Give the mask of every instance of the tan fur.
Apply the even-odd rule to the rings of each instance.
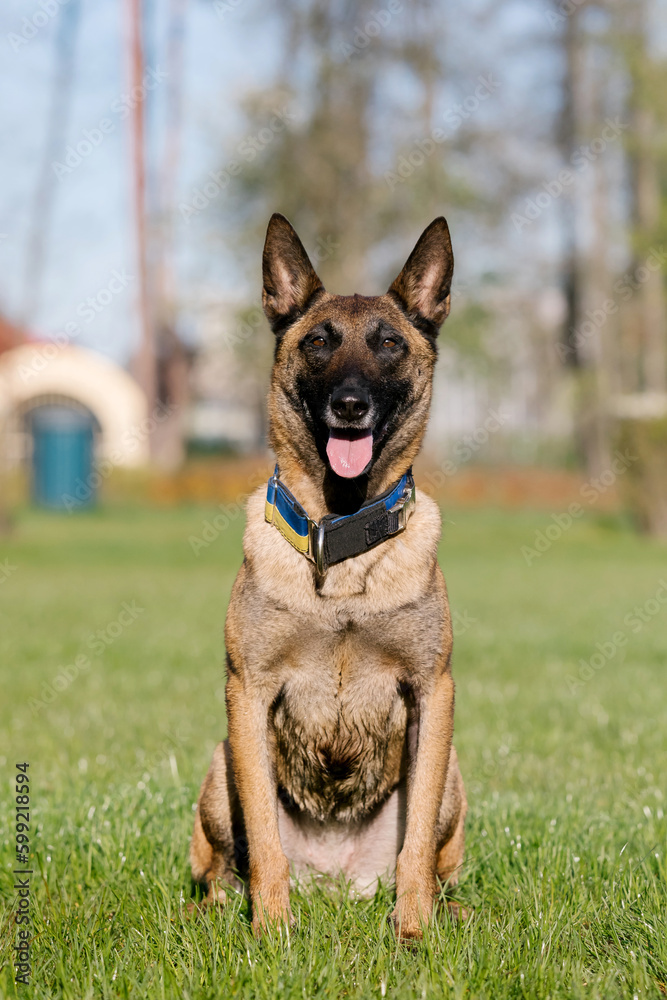
[[[256,932],[268,921],[290,921],[289,879],[315,871],[346,876],[358,892],[372,892],[380,879],[395,879],[397,899],[393,917],[399,936],[417,938],[432,912],[438,878],[454,886],[463,860],[466,799],[452,741],[454,688],[451,671],[452,630],[444,579],[436,559],[441,521],[436,503],[418,490],[415,510],[405,531],[360,555],[331,566],[324,577],[264,519],[265,487],[248,499],[243,564],[234,584],[226,622],[228,742],[219,745],[200,794],[191,849],[193,878],[207,886],[210,900],[221,899],[220,882],[238,885],[247,846],[250,895]],[[326,467],[304,423],[296,395],[302,361],[298,346],[306,328],[332,315],[346,337],[340,364],[369,364],[362,331],[380,316],[402,333],[411,347],[399,376],[410,386],[411,406],[369,474],[368,497],[376,495],[400,478],[419,450],[428,418],[435,351],[390,295],[374,298],[331,296],[322,289],[314,272],[283,280],[286,265],[306,267],[293,247],[282,270],[276,266],[265,283],[268,315],[316,293],[315,302],[287,329],[277,349],[269,399],[270,433],[284,483],[316,520],[327,513]],[[397,282],[443,313],[448,289],[435,288],[430,267],[428,288],[411,274]]]

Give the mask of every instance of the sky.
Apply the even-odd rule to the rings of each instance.
[[[38,312],[29,318],[32,333],[50,336],[76,325],[75,342],[93,347],[126,364],[139,337],[136,322],[137,291],[129,123],[122,109],[129,82],[126,54],[127,0],[5,0],[0,7],[0,146],[0,310],[18,322],[26,315],[26,248],[52,104],[58,32],[73,3],[81,4],[74,58],[75,75],[67,129],[56,157],[53,214],[45,233],[46,265]],[[469,0],[465,17],[443,20],[443,37],[448,37],[456,68],[438,94],[438,115],[443,119],[454,104],[471,94],[479,73],[495,75],[500,87],[476,111],[475,126],[486,122],[504,136],[505,149],[498,148],[498,171],[501,155],[526,168],[526,191],[518,195],[516,209],[535,193],[535,163],[548,180],[560,167],[549,159],[549,133],[556,111],[558,67],[549,53],[548,0],[506,0],[480,30],[471,30],[473,8],[483,8],[486,0]],[[183,123],[176,204],[192,204],[195,192],[208,180],[208,173],[233,158],[243,137],[242,97],[250,90],[267,86],[285,49],[278,19],[266,18],[267,4],[258,0],[183,0],[186,12]],[[457,241],[457,274],[465,283],[501,262],[519,283],[539,281],[536,261],[557,251],[560,234],[557,209],[545,211],[537,223],[519,232],[511,222],[512,204],[503,203],[502,247],[488,244],[473,227]],[[190,223],[178,218],[179,300],[192,315],[188,297],[202,292],[207,282],[221,299],[239,297],[239,276],[232,249],[206,244],[218,212],[224,192]],[[148,25],[145,63],[152,77],[147,102],[151,159],[159,167],[163,150],[167,63],[165,53],[167,16],[171,0],[143,0]],[[411,100],[407,82],[398,78],[387,85],[403,92],[404,103]],[[541,48],[524,43],[541,31],[548,43]],[[495,164],[484,161],[478,168],[491,178]],[[71,150],[83,141],[86,154],[79,158]],[[407,246],[418,230],[396,241]],[[396,253],[394,243],[383,252]],[[92,135],[98,144],[86,147]]]
[[[0,92],[3,96],[0,129],[3,156],[0,165],[0,309],[16,321],[28,315],[32,332],[48,336],[77,324],[77,343],[93,345],[118,360],[126,361],[136,339],[136,264],[132,223],[129,117],[124,119],[119,108],[128,89],[128,70],[125,51],[127,0],[81,0],[74,60],[74,79],[68,125],[54,169],[57,173],[52,216],[45,235],[46,265],[38,312],[26,312],[26,248],[38,178],[43,159],[56,67],[56,43],[60,22],[77,0],[6,0],[0,8]],[[248,90],[266,85],[282,52],[279,24],[266,20],[266,5],[248,0],[185,0],[186,16],[184,105],[178,201],[191,204],[194,193],[220,163],[232,157],[243,134],[239,100]],[[159,163],[166,92],[165,31],[169,0],[143,0],[150,28],[146,36],[146,64],[153,74],[147,105],[152,155]],[[180,267],[187,287],[190,272],[200,266],[202,231],[199,221],[179,226]],[[527,25],[525,3],[509,3],[495,39],[496,51],[522,20]],[[512,72],[512,88],[505,82],[500,97],[506,115],[513,96],[523,94],[531,67],[517,61]],[[220,292],[235,286],[234,261],[216,251]],[[483,68],[492,66],[498,53],[483,53],[484,40],[469,39],[470,57]],[[108,131],[80,162],[72,149],[98,138],[100,123],[106,119]],[[457,95],[443,91],[440,97],[444,112]]]
[[[57,162],[53,213],[46,241],[47,263],[41,296],[42,304],[29,326],[38,335],[53,335],[75,322],[77,344],[92,346],[124,363],[136,342],[136,263],[132,219],[129,116],[123,120],[123,100],[128,91],[126,56],[123,47],[126,36],[126,0],[81,0],[75,52],[75,76],[67,130]],[[0,142],[3,152],[0,169],[0,309],[12,319],[20,322],[26,307],[25,282],[26,245],[51,108],[58,23],[65,10],[60,0],[6,0],[0,7],[0,92],[3,97],[0,118]],[[252,24],[252,0],[224,0],[216,6],[213,0],[189,0],[186,5],[185,72],[182,154],[179,169],[179,196],[187,201],[209,169],[217,167],[223,145],[236,141],[239,127],[238,98],[247,88],[263,85],[271,71],[271,46],[264,42],[262,24]],[[165,33],[167,2],[154,0],[148,9],[153,26],[146,67],[152,71],[150,96],[151,142],[159,163],[166,86]],[[92,138],[98,143],[79,160],[67,149]],[[100,132],[100,122],[106,119],[108,132]],[[186,265],[188,237],[185,233]]]

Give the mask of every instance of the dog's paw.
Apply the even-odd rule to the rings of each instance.
[[[437,885],[435,873],[419,854],[407,854],[404,848],[397,860],[396,875],[396,905],[391,915],[391,921],[398,939],[408,941],[421,939],[423,935],[423,928],[431,919],[435,902]]]
[[[412,889],[403,892],[397,899],[396,905],[390,917],[397,938],[402,941],[411,941],[420,940],[423,936],[423,929],[430,920],[433,912],[434,896],[428,889],[420,890]]]
[[[406,917],[397,907],[392,912],[389,919],[397,939],[403,942],[418,941],[422,939],[423,935],[423,924],[411,916]]]
[[[288,931],[294,928],[296,923],[289,906],[275,912],[269,913],[265,908],[253,910],[252,928],[255,937],[260,938],[262,934],[273,928],[280,930],[287,927]]]
[[[291,928],[295,926],[295,921],[291,911],[289,899],[289,881],[285,884],[281,882],[260,889],[252,893],[252,904],[253,914],[252,925],[254,934],[258,937],[271,926]]]

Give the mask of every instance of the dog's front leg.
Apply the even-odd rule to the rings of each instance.
[[[253,929],[257,935],[268,922],[292,922],[289,901],[289,865],[281,844],[278,827],[277,790],[269,754],[268,735],[268,711],[267,694],[244,682],[237,674],[230,674],[226,689],[229,736],[235,779],[242,810],[248,844],[250,887],[253,916]]]
[[[436,891],[436,824],[445,785],[453,733],[454,685],[449,666],[445,665],[427,692],[415,692],[418,715],[418,729],[416,753],[409,762],[407,814],[406,830],[403,847],[397,859],[396,880],[397,901],[392,916],[397,935],[402,938],[421,938],[423,924],[429,921],[432,912]]]

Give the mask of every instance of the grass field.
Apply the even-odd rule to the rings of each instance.
[[[235,522],[195,557],[189,541],[215,512],[192,508],[178,511],[115,510],[69,518],[26,512],[19,517],[14,538],[0,547],[1,817],[3,914],[0,994],[33,997],[217,997],[450,997],[658,997],[667,995],[667,624],[666,549],[634,536],[613,519],[579,521],[529,566],[520,551],[550,522],[549,515],[447,512],[441,555],[456,623],[454,672],[457,683],[456,743],[468,789],[467,863],[457,897],[475,911],[467,925],[455,926],[444,912],[413,950],[396,944],[387,923],[392,894],[383,891],[372,902],[353,902],[340,893],[293,894],[297,926],[288,941],[275,935],[254,941],[243,902],[194,920],[185,910],[190,896],[187,848],[196,793],[215,742],[225,734],[222,628],[227,597],[241,557],[241,524]],[[12,962],[15,848],[14,764],[30,763],[32,968],[31,985],[14,987]]]

